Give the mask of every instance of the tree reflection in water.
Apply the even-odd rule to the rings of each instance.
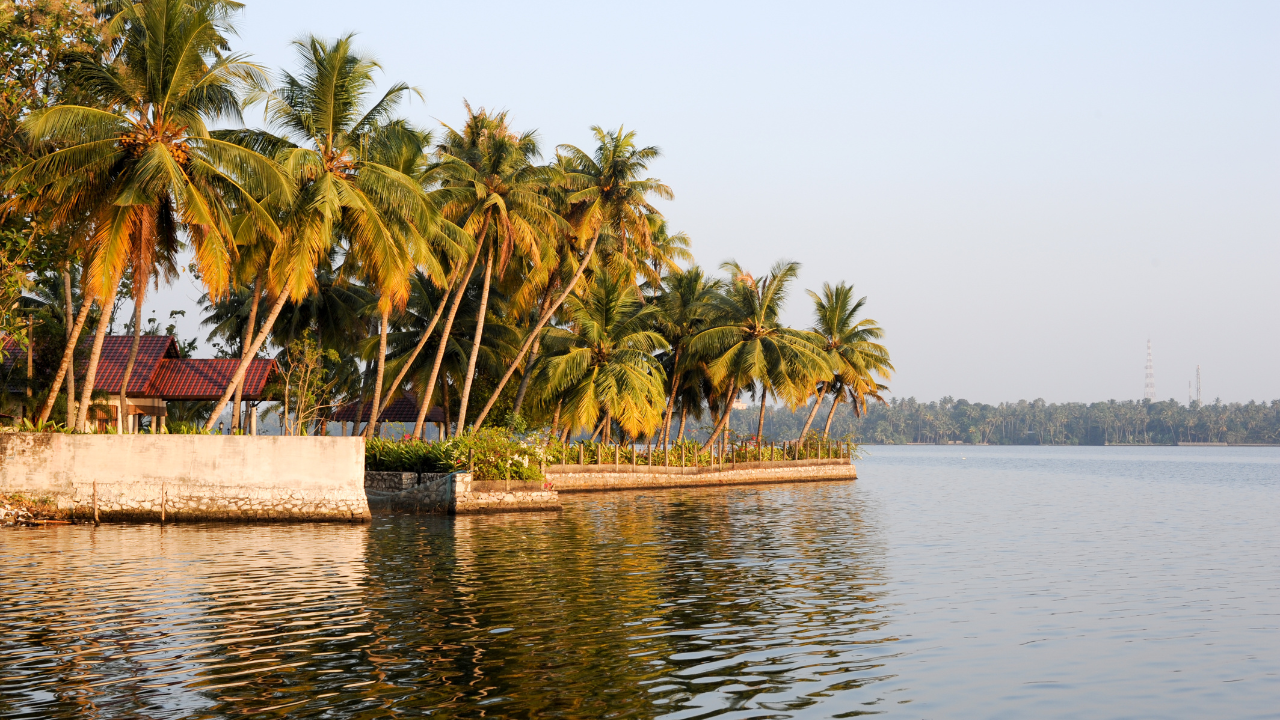
[[[9,534],[0,555],[13,578],[0,588],[1,717],[228,717],[273,710],[291,717],[349,717],[434,711],[435,717],[702,717],[747,710],[752,716],[834,702],[844,705],[877,700],[864,686],[886,674],[880,664],[894,650],[879,597],[884,554],[873,516],[850,483],[681,491],[574,497],[562,513],[478,516],[377,518],[370,526],[120,526],[52,528]]]

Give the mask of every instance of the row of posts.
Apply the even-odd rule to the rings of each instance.
[[[744,462],[777,461],[780,447],[783,461],[800,461],[818,459],[845,459],[851,457],[851,444],[843,442],[833,443],[824,441],[815,447],[803,441],[778,443],[773,442],[746,447]],[[687,466],[687,446],[682,444],[677,448],[656,446],[651,443],[644,447],[644,463],[638,462],[639,450],[633,446],[630,460],[633,467],[638,465],[670,467],[678,452],[678,468]],[[594,464],[603,464],[609,447],[613,449],[613,465],[622,465],[622,445],[604,445],[597,443],[577,442],[577,465],[586,465],[586,446],[590,443],[596,450]],[[731,448],[727,453],[717,442],[711,449],[711,467],[738,463],[739,448]],[[560,464],[569,465],[570,446],[564,448]],[[694,466],[698,466],[696,453]],[[751,457],[753,450],[756,457]]]

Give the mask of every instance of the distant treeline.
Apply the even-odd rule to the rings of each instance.
[[[888,404],[869,403],[865,417],[855,418],[849,405],[840,405],[832,422],[830,436],[877,444],[966,442],[995,444],[1094,445],[1125,443],[1223,442],[1235,444],[1280,444],[1280,401],[1239,403],[1181,404],[1175,401],[1117,401],[1053,404],[1040,399],[993,405],[946,398],[926,403],[911,398],[890,400]],[[765,441],[795,439],[810,410],[804,407],[792,412],[783,407],[766,410]],[[760,405],[734,411],[730,427],[741,436],[754,435]],[[817,414],[825,419],[829,402]],[[814,423],[820,433],[822,422]]]

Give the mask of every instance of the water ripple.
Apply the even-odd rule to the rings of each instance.
[[[1280,506],[1280,454],[1250,453],[1241,461],[1198,455],[1184,468],[1156,449],[1148,462],[1122,457],[964,449],[953,455],[926,450],[876,452],[858,482],[573,497],[563,513],[459,518],[378,517],[370,526],[56,526],[5,531],[0,544],[0,718],[458,717],[817,718],[881,714],[893,717],[1276,717],[1280,685],[1279,541],[1272,520]]]

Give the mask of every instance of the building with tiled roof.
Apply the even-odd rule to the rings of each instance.
[[[166,416],[165,403],[169,401],[204,401],[220,399],[236,370],[240,359],[203,359],[181,358],[176,339],[171,336],[142,336],[126,394],[127,414],[162,418]],[[94,390],[118,396],[133,337],[129,336],[106,336],[94,378]],[[268,381],[277,370],[276,361],[269,359],[253,359],[247,370],[242,389],[243,398],[252,401],[261,400]],[[6,368],[26,361],[26,352],[15,342],[6,338],[4,350]],[[117,411],[114,401],[108,410],[98,413],[99,426],[115,422]],[[77,379],[84,378],[87,360],[77,368]],[[86,338],[84,344],[92,344],[92,338]]]

